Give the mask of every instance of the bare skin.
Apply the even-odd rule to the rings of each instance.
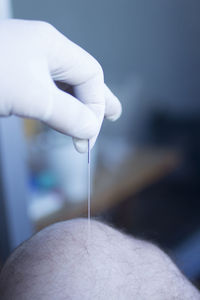
[[[2,300],[28,300],[32,299],[53,300],[60,300],[64,299],[77,300],[88,300],[93,299],[108,300],[124,300],[129,299],[144,300],[148,299],[159,300],[170,300],[174,299],[187,300],[200,299],[200,295],[196,289],[181,273],[165,253],[164,253],[157,247],[147,242],[135,239],[124,234],[102,223],[95,221],[91,221],[91,234],[88,241],[87,221],[83,219],[75,219],[77,220],[68,221],[55,224],[43,230],[17,248],[10,257],[4,267],[0,275],[0,294]]]

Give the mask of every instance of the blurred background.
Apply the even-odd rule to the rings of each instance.
[[[59,30],[94,56],[101,64],[104,70],[106,83],[116,94],[123,104],[123,114],[120,120],[115,123],[104,122],[98,141],[91,154],[92,198],[92,216],[111,223],[130,234],[154,242],[167,252],[187,277],[200,287],[200,104],[200,20],[199,16],[200,4],[199,0],[134,0],[128,1],[118,0],[102,1],[86,0],[42,0],[14,0],[10,1],[0,0],[1,16],[35,20],[43,20],[51,23]],[[55,222],[87,215],[87,155],[80,155],[74,150],[71,139],[35,121],[12,118],[0,119],[0,261],[4,261],[12,249],[33,233]]]

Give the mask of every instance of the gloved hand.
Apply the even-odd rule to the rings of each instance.
[[[103,72],[101,67],[97,61],[89,54],[64,36],[48,23],[37,21],[11,20],[0,21],[0,116],[7,116],[13,114],[18,116],[32,118],[40,120],[57,130],[74,138],[76,149],[80,152],[87,152],[87,139],[91,139],[90,142],[92,148],[99,132],[104,116],[111,120],[117,119],[121,113],[121,104],[108,88],[104,84]],[[75,97],[63,91],[56,86],[55,81],[63,82],[73,86]]]

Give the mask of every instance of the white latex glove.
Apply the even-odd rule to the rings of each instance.
[[[74,142],[76,149],[80,152],[87,152],[87,139],[91,139],[91,147],[93,146],[99,132],[104,116],[111,120],[117,119],[121,113],[121,104],[108,88],[104,84],[103,72],[101,67],[97,61],[89,54],[64,36],[48,23],[37,21],[11,20],[0,21],[0,116],[7,116],[13,114],[18,116],[32,118],[40,120],[57,130],[74,138]],[[54,81],[60,81],[73,86],[75,97],[63,91],[57,87]]]

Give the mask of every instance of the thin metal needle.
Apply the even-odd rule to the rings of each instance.
[[[90,228],[91,212],[91,186],[90,169],[90,142],[88,139],[88,172],[87,176],[88,180],[87,186],[88,198],[88,240],[90,237]]]

